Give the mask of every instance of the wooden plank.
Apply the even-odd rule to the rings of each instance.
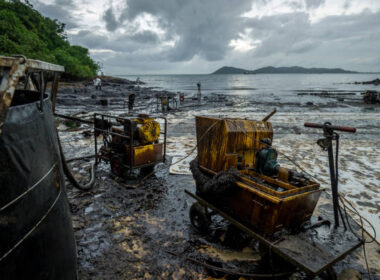
[[[316,240],[311,237],[311,234],[304,233],[292,236],[289,235],[275,245],[273,249],[277,254],[309,274],[314,276],[319,274],[357,248],[362,245],[362,241],[353,236],[351,232],[338,232],[333,230],[321,238]]]
[[[12,67],[13,64],[21,59],[24,59],[26,64],[26,68],[32,70],[39,70],[57,72],[64,72],[65,70],[63,66],[50,63],[42,61],[30,59],[26,59],[26,58],[21,56],[13,57],[0,56],[0,67]]]

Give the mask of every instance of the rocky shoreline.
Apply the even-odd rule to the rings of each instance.
[[[109,164],[101,163],[96,170],[96,185],[89,192],[81,192],[68,184],[67,188],[77,243],[79,274],[80,279],[211,279],[216,279],[224,276],[207,270],[185,258],[194,258],[226,269],[250,273],[263,271],[255,243],[235,231],[223,219],[215,219],[210,235],[202,235],[195,231],[189,221],[188,212],[193,200],[184,194],[184,190],[194,192],[195,186],[192,176],[186,175],[171,175],[168,164],[137,188],[130,188],[111,175]],[[307,134],[301,123],[309,118],[321,117],[319,110],[334,110],[333,103],[322,106],[301,107],[299,112],[287,112],[288,105],[295,109],[300,104],[281,104],[273,100],[260,100],[250,101],[240,96],[232,96],[212,95],[200,104],[189,97],[178,109],[164,114],[168,120],[168,163],[173,159],[182,157],[191,151],[195,143],[194,114],[211,114],[238,117],[262,118],[276,106],[281,105],[284,112],[279,112],[272,118],[275,134],[275,146],[290,155],[308,169],[316,173],[324,179],[329,175],[325,169],[325,155],[316,148],[316,134]],[[124,102],[132,92],[136,95],[136,113],[162,114],[157,109],[155,95],[164,93],[175,94],[145,85],[137,86],[135,82],[122,79],[124,81],[105,80],[101,91],[96,91],[92,83],[88,81],[62,84],[58,93],[57,108],[58,113],[78,116],[82,118],[91,118],[93,112],[103,112],[117,115],[127,112]],[[368,186],[373,193],[377,193],[377,187],[371,181],[380,179],[376,171],[370,163],[377,161],[374,157],[363,157],[363,146],[376,148],[379,144],[377,138],[367,133],[368,140],[361,141],[345,139],[342,143],[342,172],[339,177],[343,184],[354,178],[358,181],[363,181],[363,174],[370,179]],[[90,125],[84,124],[73,127],[59,124],[58,128],[66,159],[94,153],[93,139]],[[347,269],[353,269],[360,274],[366,275],[365,265],[360,248],[353,254],[338,263],[335,268],[338,273],[347,273]],[[379,273],[379,265],[376,261],[379,257],[379,247],[373,243],[366,248],[373,274]],[[80,181],[88,180],[88,162],[84,160],[72,163],[71,167]],[[361,130],[377,131],[377,126],[370,128],[367,120],[358,124]],[[344,121],[351,121],[352,113],[338,115],[334,112],[334,119],[340,118]],[[368,201],[371,211],[378,212],[374,195]],[[356,196],[360,202],[364,196],[349,189],[348,194]],[[331,203],[327,193],[320,201],[321,205]],[[295,273],[292,279],[306,279],[306,275]],[[108,106],[99,104],[102,99],[108,99]],[[375,112],[367,115],[377,119]],[[304,116],[305,110],[314,115]],[[330,118],[329,113],[325,113],[325,118]],[[299,98],[309,98],[300,94]],[[225,105],[232,101],[231,107]],[[286,162],[280,161],[286,166]]]

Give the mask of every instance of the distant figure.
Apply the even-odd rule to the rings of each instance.
[[[185,99],[184,94],[185,93],[177,93],[179,94],[179,98],[181,105],[183,103]]]
[[[160,98],[161,100],[162,112],[166,112],[167,110],[167,101],[168,101],[166,96],[161,96]]]
[[[136,87],[137,85],[136,90],[139,91],[140,89],[140,79],[138,76],[136,79]]]
[[[100,78],[98,77],[96,77],[93,81],[94,85],[96,90],[101,90],[102,82]]]
[[[198,91],[197,94],[198,103],[202,102],[201,101],[201,85],[200,81],[198,81],[197,86]]]
[[[135,99],[135,94],[133,93],[129,95],[128,100],[128,112],[131,113],[133,112],[133,110]]]

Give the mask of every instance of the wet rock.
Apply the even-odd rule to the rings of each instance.
[[[86,130],[82,132],[83,136],[86,137],[91,137],[92,135],[92,130]]]
[[[337,280],[359,280],[363,279],[363,278],[360,272],[354,269],[345,269],[338,275]]]
[[[99,101],[100,105],[104,106],[108,106],[108,99],[102,99]]]
[[[355,84],[367,84],[380,85],[380,79],[378,78],[371,81],[357,82],[353,83]]]

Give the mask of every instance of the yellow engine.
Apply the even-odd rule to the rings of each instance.
[[[160,125],[158,122],[151,118],[139,118],[131,120],[133,121],[137,124],[138,136],[140,144],[144,145],[146,144],[150,144],[155,142],[159,139],[160,133]]]

